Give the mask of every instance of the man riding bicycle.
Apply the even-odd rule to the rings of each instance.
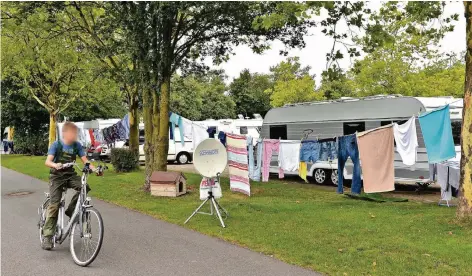
[[[70,122],[66,122],[63,126],[62,131],[62,141],[59,140],[54,142],[49,149],[45,165],[50,168],[50,184],[49,182],[50,202],[47,211],[47,216],[43,230],[43,241],[42,245],[43,249],[48,250],[52,249],[53,245],[52,237],[54,236],[56,228],[59,206],[64,188],[72,188],[76,191],[65,213],[69,217],[73,214],[79,195],[81,187],[81,177],[75,172],[74,167],[63,168],[61,164],[75,162],[77,154],[84,164],[89,163],[81,144],[77,141],[78,129],[74,123]],[[90,164],[90,169],[96,169]],[[91,190],[87,185],[87,191]]]

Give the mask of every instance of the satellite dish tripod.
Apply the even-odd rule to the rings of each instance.
[[[206,198],[200,206],[190,215],[184,223],[185,224],[195,215],[198,213],[200,214],[209,215],[213,215],[215,214],[218,218],[220,222],[222,227],[225,228],[225,226],[221,213],[224,213],[226,219],[229,215],[228,212],[222,207],[221,206],[216,199],[213,194],[213,186],[215,185],[211,185],[209,189],[207,198]],[[209,213],[205,212],[200,212],[200,210],[208,201],[210,206],[210,211]],[[217,173],[216,181],[220,184],[220,173]],[[213,178],[207,178],[207,182],[213,180]]]

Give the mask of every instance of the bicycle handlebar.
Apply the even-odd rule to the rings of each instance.
[[[89,167],[90,163],[87,163],[82,170],[84,172],[89,172],[87,173],[95,172],[98,174],[96,175],[102,174],[104,170],[108,169],[108,167],[106,166],[99,165],[94,169],[96,170],[91,170]],[[60,169],[68,168],[74,166],[75,166],[80,169],[80,168],[77,163],[73,162],[69,162],[71,163],[65,163],[61,165]]]

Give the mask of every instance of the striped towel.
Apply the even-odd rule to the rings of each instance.
[[[246,141],[246,137],[241,135],[231,134],[227,134],[226,140],[227,144],[228,159],[230,182],[230,190],[240,192],[250,196],[250,188],[248,168],[248,155]]]

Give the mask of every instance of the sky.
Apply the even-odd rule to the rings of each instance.
[[[268,73],[271,66],[276,65],[287,58],[280,55],[279,51],[284,49],[283,44],[278,41],[274,41],[271,45],[271,49],[266,51],[261,55],[253,53],[249,47],[243,45],[239,46],[234,49],[234,55],[225,63],[218,66],[212,66],[213,68],[224,69],[228,77],[227,82],[231,82],[233,78],[238,77],[240,72],[247,68],[253,73]],[[298,56],[302,65],[311,67],[310,73],[316,75],[315,79],[318,86],[319,85],[322,73],[326,66],[326,55],[330,50],[332,46],[332,39],[323,35],[318,26],[311,29],[309,34],[305,36],[306,47],[302,49],[293,49],[289,51],[289,56]],[[446,53],[452,52],[459,53],[465,50],[465,20],[463,16],[463,6],[462,2],[449,2],[445,8],[445,15],[455,13],[459,14],[459,21],[456,22],[454,31],[447,34],[443,40],[440,47],[440,51]],[[345,58],[339,63],[343,69],[348,69],[352,63],[349,58]],[[370,2],[367,6],[375,10],[380,5],[379,2]]]

